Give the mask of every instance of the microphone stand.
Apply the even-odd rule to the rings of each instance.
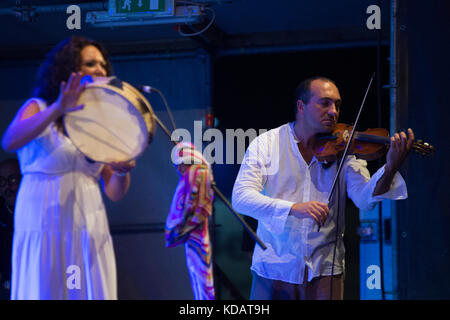
[[[219,197],[225,204],[233,214],[238,221],[240,222],[243,227],[249,234],[254,241],[264,250],[268,249],[266,246],[242,217],[242,216],[233,209],[231,204],[218,188],[214,179],[211,183],[212,188]],[[153,115],[157,123],[166,134],[172,142],[177,146],[178,142],[171,139],[171,133],[155,114]],[[140,90],[145,92],[145,90]]]

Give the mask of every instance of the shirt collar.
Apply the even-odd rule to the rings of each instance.
[[[300,142],[300,141],[297,137],[295,133],[294,126],[295,122],[292,122],[289,124],[291,136],[296,144]]]
[[[291,140],[295,143],[295,147],[297,148],[298,153],[302,158],[304,160],[299,149],[298,148],[297,144],[301,142],[300,141],[297,137],[295,133],[294,127],[295,121],[290,123],[289,124],[289,128],[290,133],[289,135]],[[315,162],[319,162],[317,158],[316,158],[314,154],[313,157],[309,165],[310,166],[314,164]]]

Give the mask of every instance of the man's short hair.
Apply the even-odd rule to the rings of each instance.
[[[316,80],[320,80],[333,83],[335,85],[336,85],[334,81],[328,78],[321,76],[315,76],[307,79],[301,82],[297,87],[295,91],[295,115],[297,112],[297,101],[300,100],[305,104],[309,103],[309,101],[311,97],[311,92],[310,87],[312,82]]]

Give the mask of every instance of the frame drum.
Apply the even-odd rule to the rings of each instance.
[[[86,157],[94,161],[103,163],[120,162],[126,162],[137,158],[151,142],[156,129],[154,115],[151,105],[139,91],[129,84],[114,77],[99,77],[93,78],[83,77],[82,82],[87,78],[89,82],[79,97],[77,105],[84,104],[84,108],[78,111],[67,113],[63,119],[64,127],[68,136],[79,151],[83,153]]]

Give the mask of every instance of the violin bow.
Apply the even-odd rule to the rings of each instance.
[[[356,129],[357,124],[359,120],[363,107],[374,78],[375,74],[375,71],[370,79],[370,80],[363,99],[362,103],[360,107],[355,121],[353,127],[351,134],[346,146],[343,154],[340,161],[339,162],[339,166],[332,185],[328,198],[328,204],[330,203],[336,184],[343,166],[344,160],[347,154]],[[318,227],[318,231],[320,231],[320,224]]]

